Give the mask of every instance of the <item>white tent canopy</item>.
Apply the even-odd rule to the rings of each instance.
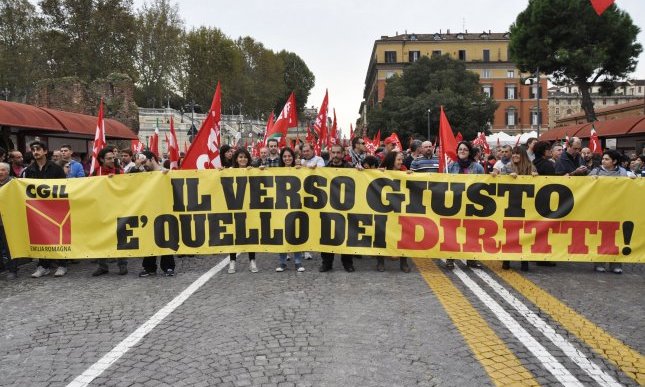
[[[523,145],[526,143],[527,139],[533,137],[537,138],[537,134],[535,130],[530,132],[516,135],[512,136],[503,132],[498,132],[488,136],[486,136],[486,140],[491,148],[497,146],[499,139],[499,145],[508,145],[515,146],[515,144]],[[519,142],[517,141],[519,137]]]

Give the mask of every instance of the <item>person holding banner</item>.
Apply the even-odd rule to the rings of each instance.
[[[545,141],[538,141],[534,146],[534,157],[533,164],[536,168],[536,172],[541,176],[555,176],[555,165],[550,159],[547,152],[551,150],[551,146],[549,142]]]
[[[7,279],[15,279],[17,276],[18,266],[16,260],[12,259],[6,237],[4,225],[0,218],[0,250],[2,262],[0,263],[8,270]],[[11,181],[14,177],[10,175],[11,167],[8,163],[0,162],[0,188]]]
[[[252,168],[251,163],[251,156],[249,152],[244,148],[240,148],[235,151],[232,157],[232,168]],[[236,273],[236,263],[237,253],[230,253],[230,259],[228,271],[229,274],[233,274]],[[256,264],[254,251],[248,253],[250,263],[249,264],[249,269],[252,273],[256,273],[259,271]]]
[[[65,179],[66,175],[63,169],[53,161],[47,160],[48,148],[44,142],[40,141],[35,141],[30,144],[31,151],[35,161],[27,167],[23,172],[22,177],[36,179]],[[62,259],[58,260],[40,259],[36,270],[32,275],[33,279],[48,275],[51,269],[52,263],[56,262],[58,266],[54,274],[55,278],[63,276],[67,273],[67,260]]]
[[[384,170],[407,171],[407,169],[403,163],[404,161],[403,153],[395,150],[390,150],[385,156],[380,165],[378,169]],[[399,257],[400,265],[400,270],[406,273],[410,273],[410,268],[407,261],[407,257]],[[381,272],[385,271],[384,265],[384,261],[385,261],[383,256],[377,256],[377,271]]]
[[[468,141],[462,141],[457,144],[457,161],[451,162],[446,169],[447,173],[456,174],[485,174],[484,169],[481,164],[475,161],[472,146]],[[482,266],[480,263],[475,260],[467,260],[467,267],[474,267],[478,268]],[[450,269],[454,269],[454,259],[446,259],[446,268]],[[509,154],[509,160],[510,158],[510,152]]]
[[[519,146],[517,146],[512,149],[511,158],[511,166],[509,175],[516,179],[518,175],[528,175],[537,176],[537,172],[535,167],[532,163],[525,149]],[[521,271],[529,271],[528,261],[521,261]],[[507,270],[510,268],[510,261],[505,260],[502,264],[502,269]]]
[[[280,153],[280,160],[279,167],[295,168],[299,168],[301,167],[297,162],[296,156],[294,151],[290,148],[287,147],[282,149]],[[303,256],[302,252],[293,252],[295,267],[298,272],[303,272],[306,270],[302,264],[302,260]],[[279,265],[276,269],[276,272],[284,272],[287,266],[288,254],[286,253],[279,253]]]
[[[343,146],[336,144],[331,146],[331,152],[330,159],[326,167],[341,168],[354,168],[351,164],[344,160],[343,151]],[[321,252],[322,264],[319,269],[319,272],[324,272],[331,271],[333,267],[334,253]],[[345,271],[350,273],[355,271],[353,263],[353,255],[349,254],[341,254],[341,261]],[[309,144],[305,144],[305,146],[309,145],[310,149],[312,148]]]
[[[169,170],[164,168],[159,164],[159,160],[156,154],[150,151],[144,151],[139,155],[143,155],[145,159],[144,167],[147,172],[160,172],[165,174],[169,172]],[[161,255],[159,265],[165,276],[170,277],[174,276],[175,272],[175,264],[174,255],[170,254],[171,255]],[[143,258],[142,266],[144,270],[139,273],[139,277],[147,277],[156,275],[157,267],[157,261],[155,256]]]
[[[597,178],[600,176],[627,177],[632,178],[636,178],[635,174],[620,166],[620,162],[623,156],[617,151],[612,149],[608,149],[603,152],[603,154],[600,166],[593,169],[588,175]],[[616,274],[622,274],[623,271],[621,263],[609,263],[609,271],[610,271]],[[595,271],[600,272],[605,272],[606,270],[605,265],[601,263],[595,263]]]
[[[221,163],[222,167],[232,167],[233,163],[233,156],[235,149],[231,147],[231,146],[227,144],[223,144],[220,148]]]

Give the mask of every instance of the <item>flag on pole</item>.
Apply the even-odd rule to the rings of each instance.
[[[459,132],[461,131],[458,131],[456,136],[455,137],[455,138],[457,142],[457,143],[463,141],[463,135]]]
[[[131,140],[131,149],[133,153],[139,153],[143,151],[144,149],[144,144],[138,139],[134,140]]]
[[[159,156],[159,133],[160,135],[159,128],[159,121],[157,117],[156,123],[155,130],[153,135],[150,141],[150,151],[154,153],[158,158]]]
[[[221,93],[220,84],[218,81],[212,102],[211,107],[196,136],[186,154],[180,169],[211,169],[221,167],[221,162],[219,150],[221,142],[220,130],[221,116]]]
[[[314,130],[318,137],[318,143],[321,145],[327,142],[327,126],[328,104],[328,90],[326,93],[314,123]]]
[[[353,126],[351,122],[350,125],[350,140],[349,138],[350,143],[353,141],[354,137],[355,136]]]
[[[274,114],[275,113],[271,112],[266,124],[264,137],[263,141],[263,145],[266,146],[266,142],[268,138],[269,132],[271,134],[274,123]]]
[[[457,146],[457,142],[443,109],[441,105],[440,115],[439,132],[439,140],[440,144],[439,155],[439,173],[445,173],[448,165],[451,161],[456,161],[457,157],[456,150]]]
[[[286,140],[288,129],[298,125],[297,116],[297,110],[295,96],[293,91],[284,106],[282,111],[275,122],[273,124],[270,129],[268,127],[265,136],[265,144],[267,139],[276,138],[279,142],[279,146],[283,146],[286,145]]]
[[[94,140],[91,164],[89,174],[93,175],[94,171],[98,169],[100,175],[101,170],[99,166],[98,159],[98,153],[106,146],[105,131],[104,119],[103,102],[103,97],[100,101],[99,111],[97,119],[97,123]]]
[[[591,133],[589,146],[591,150],[592,154],[602,154],[603,152],[600,140],[596,132],[595,127],[592,122],[592,124]]]
[[[168,145],[168,155],[170,162],[170,169],[178,169],[179,163],[179,147],[175,130],[173,117],[171,115],[170,122],[170,135]]]
[[[601,16],[607,8],[613,4],[615,0],[590,0],[592,6],[598,15],[599,16]]]
[[[328,138],[327,145],[329,149],[332,145],[339,143],[337,138],[338,134],[337,133],[337,117],[336,119],[335,107],[333,110],[333,118],[332,125]]]

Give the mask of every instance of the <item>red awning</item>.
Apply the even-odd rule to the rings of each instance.
[[[70,133],[87,135],[93,138],[96,131],[97,117],[75,113],[67,112],[45,108],[41,109],[45,111],[60,121],[67,130]],[[117,121],[112,119],[105,119],[106,135],[107,138],[122,139],[137,139],[138,137],[128,127]]]
[[[629,132],[630,135],[635,134],[645,133],[645,117],[641,117],[643,118],[635,124]]]
[[[558,127],[551,129],[544,133],[540,136],[539,140],[548,141],[554,141],[563,139],[567,136],[572,137],[577,136],[578,132],[587,126],[592,126],[588,123],[585,123],[568,126]]]
[[[58,121],[48,113],[37,107],[29,105],[5,101],[0,101],[0,125],[22,128],[60,132],[66,132],[65,127]]]
[[[618,119],[602,121],[596,121],[594,124],[595,129],[599,137],[618,137],[626,135],[634,128],[636,124],[645,119],[645,117],[639,116],[634,117],[627,117]],[[578,137],[585,138],[590,137],[591,125],[589,125],[578,133]]]

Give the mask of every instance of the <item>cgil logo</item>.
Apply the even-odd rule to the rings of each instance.
[[[26,187],[26,196],[34,200],[26,200],[26,212],[30,242],[33,245],[71,245],[71,217],[69,201],[62,198],[68,198],[65,185],[45,185],[47,184],[35,185],[31,184]]]

